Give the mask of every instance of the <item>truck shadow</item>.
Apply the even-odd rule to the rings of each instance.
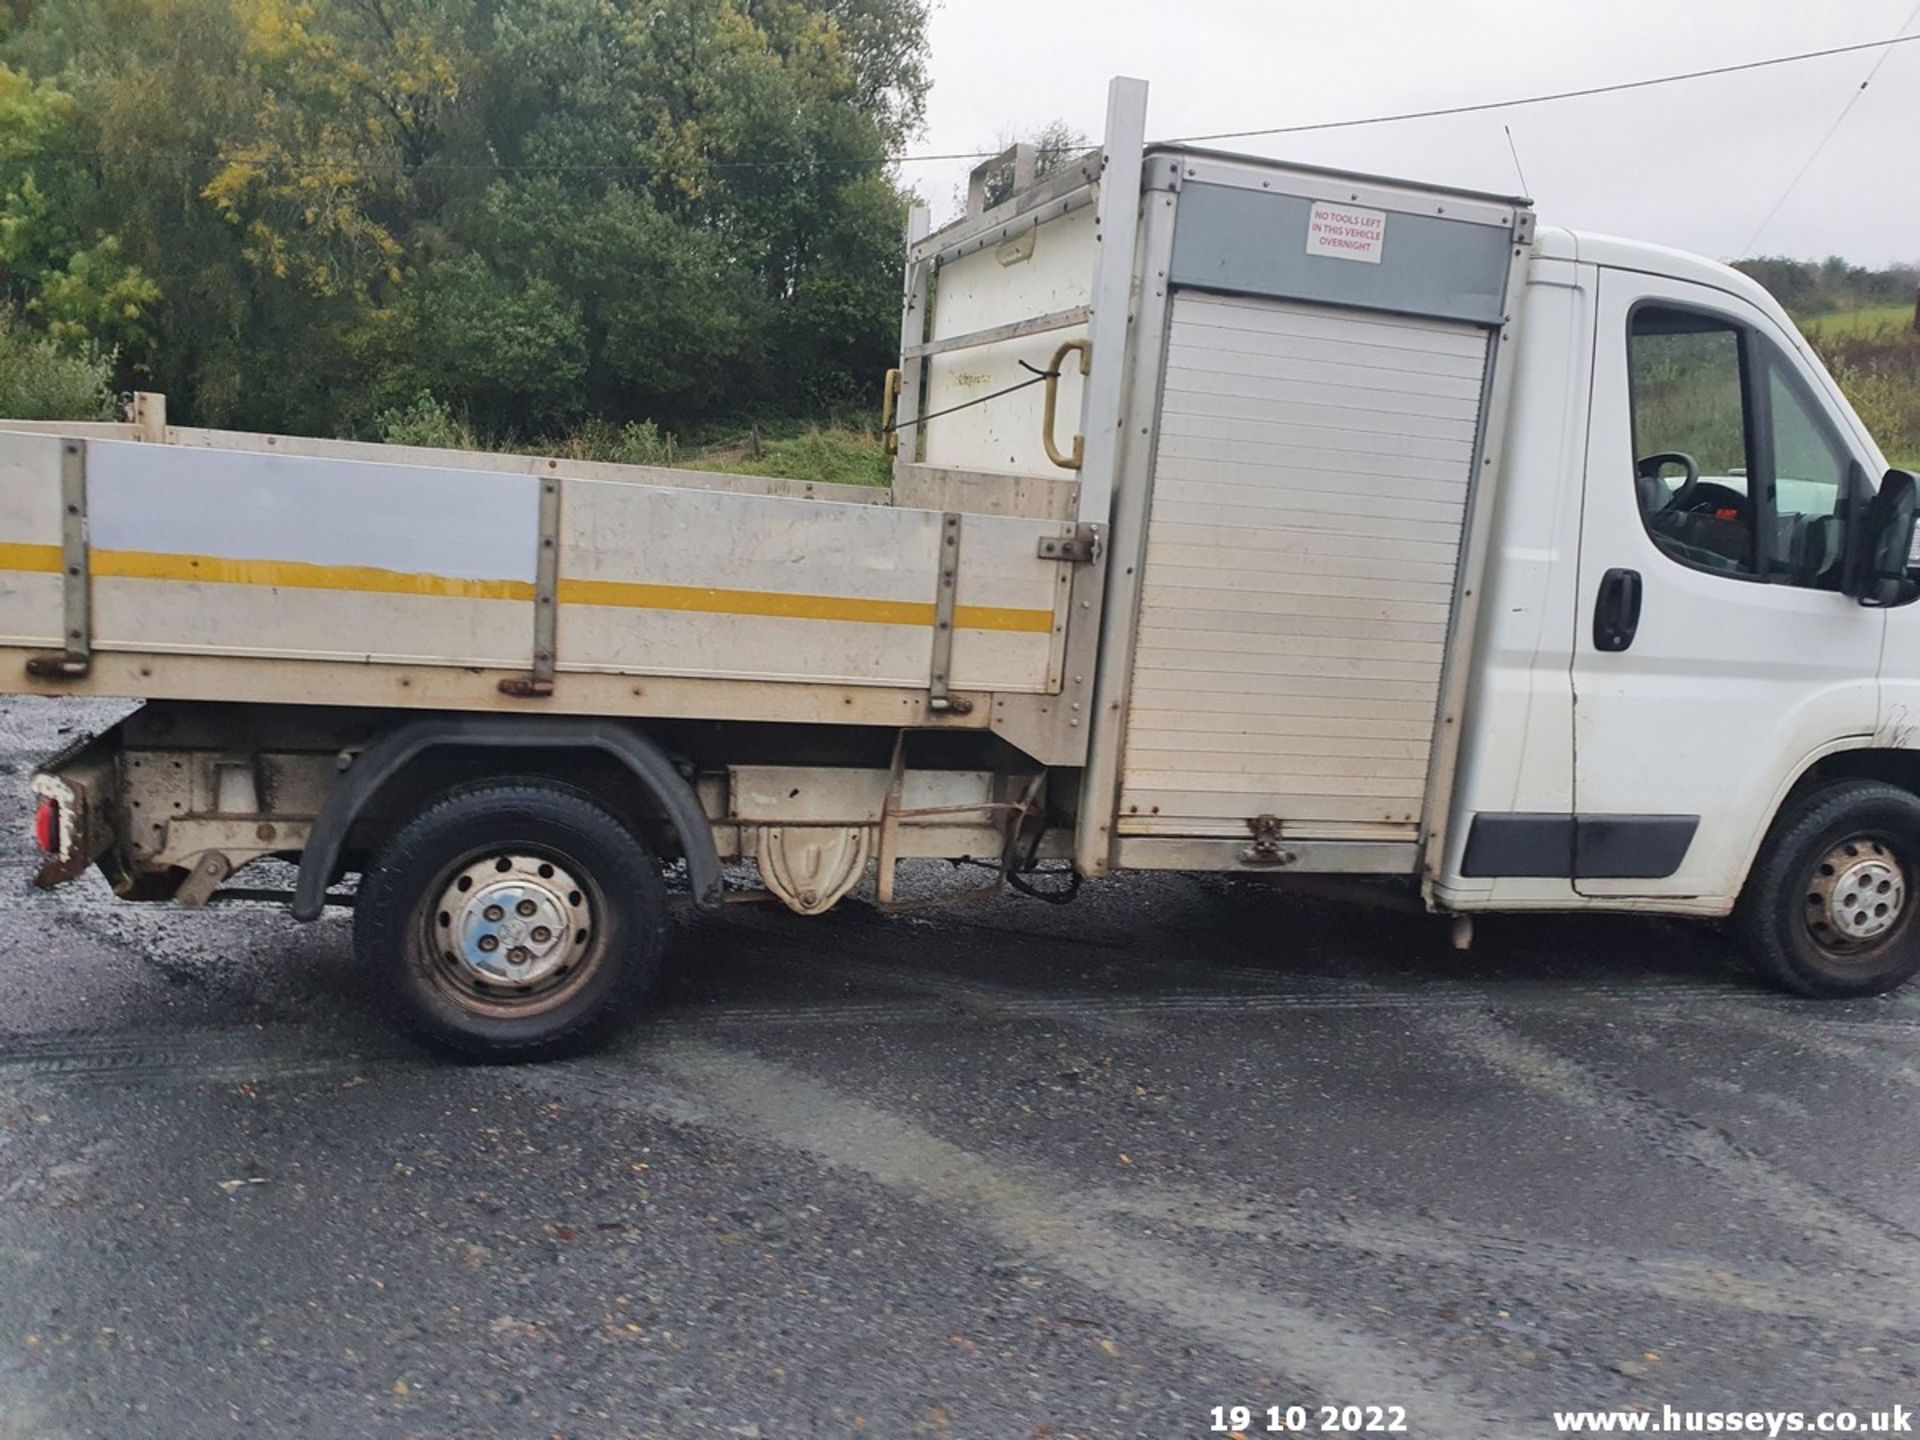
[[[662,980],[661,1005],[692,1010],[739,1003],[791,1007],[933,996],[982,1002],[1159,1000],[1279,991],[1306,998],[1352,992],[1470,991],[1488,994],[1604,989],[1630,999],[1636,989],[1753,992],[1759,984],[1717,926],[1653,917],[1582,915],[1499,916],[1480,921],[1470,950],[1454,949],[1450,918],[1426,914],[1381,887],[1333,896],[1293,893],[1258,883],[1167,875],[1132,875],[1089,886],[1074,906],[1053,907],[1010,896],[960,906],[889,915],[852,901],[823,917],[803,919],[774,906],[740,905],[681,930]]]

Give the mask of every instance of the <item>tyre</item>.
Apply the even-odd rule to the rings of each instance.
[[[1748,950],[1769,977],[1789,990],[1811,997],[1849,997],[1876,994],[1898,987],[1920,970],[1920,930],[1915,929],[1916,875],[1920,875],[1920,796],[1884,783],[1851,779],[1811,792],[1781,814],[1760,853],[1735,916]]]
[[[436,1047],[483,1061],[508,1062],[553,1058],[590,1047],[636,1002],[658,970],[665,926],[665,891],[654,858],[627,827],[581,792],[538,779],[491,782],[452,791],[432,803],[392,838],[362,880],[355,918],[355,951],[384,982],[403,1024]]]

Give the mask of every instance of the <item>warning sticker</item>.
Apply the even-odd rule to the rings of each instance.
[[[1373,264],[1381,263],[1387,217],[1384,212],[1320,202],[1311,206],[1306,252],[1311,255],[1321,255]]]

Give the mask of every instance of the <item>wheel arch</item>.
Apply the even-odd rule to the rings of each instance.
[[[1769,838],[1774,834],[1783,816],[1811,792],[1843,779],[1877,780],[1920,796],[1920,750],[1871,744],[1871,737],[1862,737],[1861,742],[1827,747],[1812,755],[1780,790],[1750,840],[1740,875],[1740,889],[1744,889]]]
[[[561,754],[589,755],[612,762],[638,787],[681,847],[695,904],[702,909],[716,909],[723,903],[724,883],[711,826],[695,792],[660,745],[645,734],[619,722],[588,717],[515,717],[467,715],[426,718],[406,723],[380,736],[358,755],[327,795],[302,855],[291,911],[296,919],[310,922],[323,912],[326,890],[338,869],[356,823],[419,763],[453,752],[526,756]]]

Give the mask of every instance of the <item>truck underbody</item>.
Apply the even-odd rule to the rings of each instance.
[[[399,720],[388,710],[155,700],[46,763],[33,782],[44,806],[42,886],[59,885],[98,863],[121,898],[203,905],[243,867],[261,858],[297,862],[314,893],[367,867],[394,831],[436,794],[503,774],[534,778],[586,791],[645,837],[652,852],[707,880],[695,899],[718,904],[712,878],[718,863],[754,860],[769,891],[799,914],[820,914],[846,895],[877,862],[942,857],[991,864],[996,877],[1065,858],[1071,841],[1071,794],[1049,794],[1053,776],[988,732],[932,732],[721,721],[636,723],[565,717],[476,717],[455,712],[422,712]],[[382,772],[365,786],[346,787],[343,775]],[[883,906],[893,898],[884,878],[877,887]]]

